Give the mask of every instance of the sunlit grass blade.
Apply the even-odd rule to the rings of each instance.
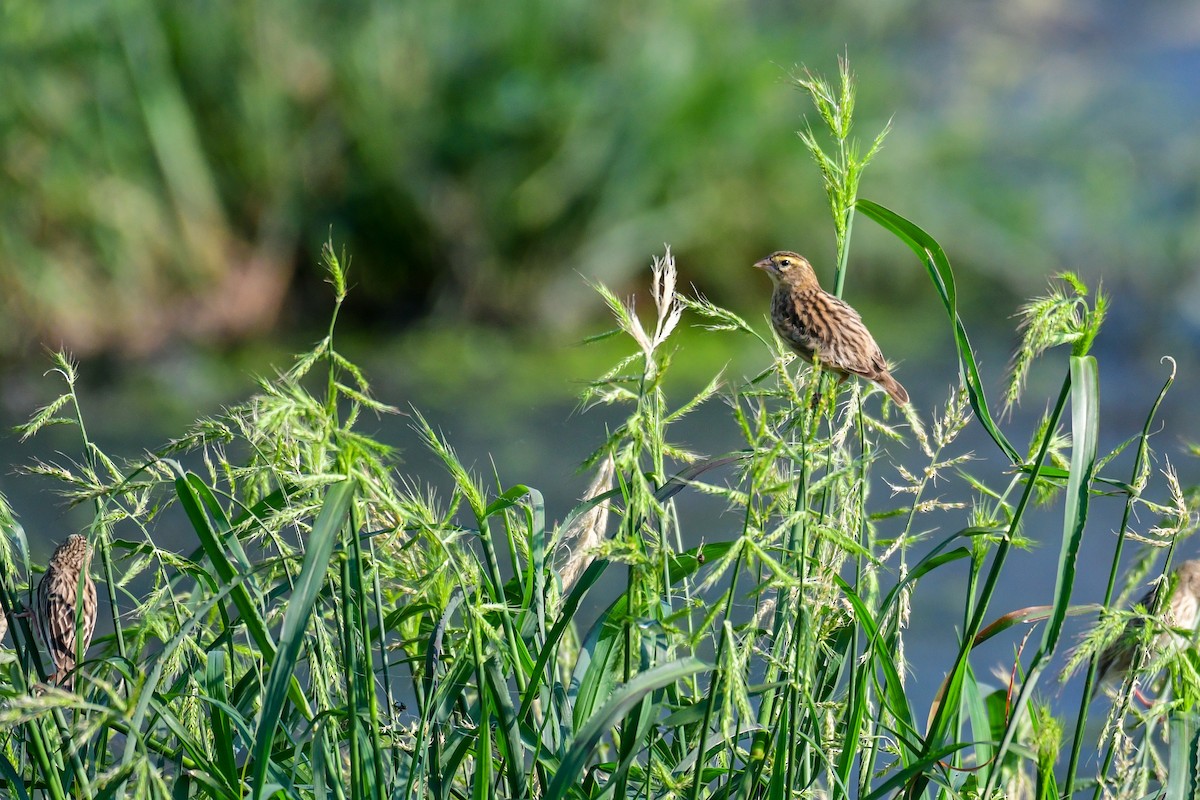
[[[1063,518],[1063,528],[1057,576],[1051,613],[1043,632],[1042,642],[1028,667],[1015,707],[1020,710],[1026,707],[1048,660],[1057,649],[1064,621],[1069,609],[1076,576],[1076,563],[1089,512],[1091,485],[1096,468],[1099,431],[1099,395],[1097,362],[1093,356],[1071,356],[1070,371],[1072,410],[1072,428],[1071,473],[1068,483]],[[996,754],[996,762],[1001,765],[1016,732],[1018,715],[1014,714],[1008,723]],[[992,769],[985,787],[986,797],[999,778],[999,769]]]
[[[706,664],[698,659],[690,657],[678,661],[660,665],[640,674],[612,694],[605,705],[590,716],[577,734],[571,748],[553,779],[546,794],[546,798],[565,798],[570,788],[575,785],[586,763],[602,736],[648,694],[671,684],[678,680],[709,668]]]
[[[1002,732],[1003,720],[995,721],[989,710],[987,699],[972,670],[968,667],[964,676],[961,700],[966,710],[966,716],[969,721],[972,734],[972,743],[977,764],[988,765],[994,757],[994,746]]]
[[[1149,440],[1154,421],[1166,395],[1176,379],[1176,364],[1173,358],[1165,357],[1160,362],[1170,363],[1170,372],[1157,394],[1147,414],[1138,437],[1138,445],[1129,482],[1134,489],[1126,497],[1103,600],[1103,605],[1107,607],[1112,600],[1123,550],[1129,531],[1129,524],[1134,512],[1135,502],[1141,491],[1140,484],[1145,480],[1149,454]],[[1073,794],[1076,775],[1080,761],[1084,754],[1084,733],[1086,726],[1088,705],[1094,692],[1099,665],[1099,658],[1092,658],[1089,663],[1075,723],[1075,731],[1070,752],[1064,789],[1065,795]],[[1108,767],[1106,755],[1103,771]]]
[[[876,622],[869,609],[848,583],[835,576],[834,580],[842,587],[843,593],[855,611],[856,618],[863,627],[871,657],[871,663],[875,664],[883,671],[885,678],[883,694],[889,712],[902,727],[897,733],[906,746],[900,754],[905,763],[916,757],[916,753],[909,750],[909,746],[918,738],[912,711],[907,697],[904,693],[900,672],[904,665],[897,665],[890,656],[877,628]],[[855,711],[851,710],[851,730],[861,722],[861,715],[866,713],[864,695],[863,707]],[[850,761],[841,764],[842,780],[848,782]]]
[[[990,412],[974,353],[964,325],[958,312],[956,284],[948,259],[935,239],[915,224],[886,208],[868,200],[858,199],[856,208],[894,234],[910,247],[925,265],[950,318],[963,379],[968,389],[971,405],[984,428],[1013,464],[1020,464],[1023,460],[998,427]]]
[[[577,731],[597,711],[616,683],[622,644],[622,629],[610,607],[609,611],[602,615],[585,638],[573,671],[570,694],[574,715],[572,726]]]
[[[222,544],[232,552],[237,562],[238,570],[243,575],[251,575],[251,563],[237,537],[231,534],[232,526],[223,509],[210,488],[195,475],[189,474],[187,478],[192,489],[203,503],[210,520],[215,521],[217,533],[221,536]]]
[[[576,621],[575,616],[580,604],[589,591],[606,571],[610,563],[606,560],[598,560],[592,562],[580,577],[563,603],[558,618],[551,629],[538,655],[538,659],[531,673],[531,679],[517,715],[518,719],[524,719],[537,696],[544,674],[545,669],[557,652],[557,646],[568,627]]]
[[[509,796],[515,798],[524,797],[526,793],[523,781],[525,773],[525,754],[514,706],[508,689],[507,682],[501,673],[496,658],[491,658],[485,665],[486,687],[491,696],[492,704],[498,715],[497,739],[505,766],[504,773],[509,789]]]
[[[182,769],[185,764],[189,772],[194,775],[197,782],[206,786],[215,798],[235,800],[244,796],[244,790],[236,773],[231,779],[225,774],[223,765],[209,757],[207,742],[199,740],[193,731],[189,731],[188,726],[179,719],[173,708],[156,700],[152,706],[155,718],[174,734],[182,747],[176,758],[177,763]],[[218,704],[213,704],[219,713],[226,713],[229,709]],[[220,747],[231,742],[216,745]]]
[[[202,544],[204,551],[213,567],[219,584],[231,587],[230,597],[237,608],[241,623],[245,625],[255,645],[268,664],[272,663],[276,653],[276,645],[267,628],[258,603],[253,599],[247,586],[242,580],[234,580],[240,575],[245,575],[229,560],[223,545],[223,538],[213,526],[210,519],[204,510],[196,490],[198,477],[184,471],[176,461],[167,461],[176,476],[175,485],[177,496]],[[311,718],[312,714],[308,701],[298,682],[293,679],[289,685],[289,695],[306,718]]]
[[[224,585],[234,584],[234,578],[241,573],[240,568],[230,560],[225,550],[223,538],[204,509],[196,488],[198,480],[194,475],[184,472],[178,462],[168,462],[176,474],[175,486],[178,499],[201,542],[205,553],[213,567],[220,583]],[[256,645],[267,657],[268,663],[273,658],[276,646],[266,627],[257,603],[253,600],[246,586],[238,581],[231,592],[231,598],[236,606],[242,621]]]
[[[598,618],[585,638],[579,659],[574,667],[570,694],[574,710],[574,725],[576,729],[589,717],[608,694],[616,678],[616,660],[622,651],[620,620],[628,614],[629,596],[622,593]],[[671,557],[668,566],[668,582],[674,584],[692,575],[706,563],[718,563],[734,545],[730,542],[714,542]]]
[[[235,742],[227,711],[228,697],[226,688],[227,670],[226,652],[222,650],[212,650],[207,655],[205,674],[205,691],[213,703],[212,721],[213,727],[213,746],[216,751],[216,760],[219,771],[229,786],[236,786],[238,781],[235,752]]]
[[[1072,436],[1071,473],[1068,483],[1063,522],[1063,537],[1051,616],[1043,634],[1042,647],[1048,655],[1056,648],[1061,634],[1063,622],[1068,612],[1076,574],[1076,563],[1090,507],[1090,490],[1097,458],[1099,431],[1099,395],[1097,362],[1093,356],[1072,356],[1071,361],[1072,405]]]
[[[945,688],[942,700],[932,712],[922,751],[924,757],[942,747],[958,715],[963,682],[969,666],[969,660],[974,638],[983,626],[984,618],[1017,533],[1032,499],[1041,467],[1046,461],[1052,435],[1071,395],[1071,376],[1069,372],[1062,384],[1057,400],[1048,418],[1047,432],[1038,444],[1036,455],[1032,461],[1032,472],[1026,480],[1019,499],[1012,511],[1008,526],[995,551],[978,599],[974,602],[967,628],[961,636],[958,653],[943,684]],[[928,776],[917,776],[913,783],[912,793],[917,794],[923,792],[928,781]]]
[[[1169,722],[1170,742],[1167,770],[1168,777],[1163,800],[1193,800],[1200,791],[1200,719],[1194,710],[1184,710],[1172,714]]]
[[[217,592],[203,600],[164,646],[144,679],[139,682],[137,700],[129,719],[129,730],[141,733],[146,718],[158,702],[158,689],[171,655],[185,643],[202,618],[242,584],[242,577],[236,576]],[[122,770],[129,771],[136,767],[135,760],[142,742],[140,734],[126,737],[120,763]],[[120,782],[114,781],[115,794],[121,797],[125,788],[126,775]]]
[[[263,703],[254,739],[251,791],[254,797],[263,797],[275,733],[297,662],[310,616],[318,595],[325,583],[330,559],[340,531],[347,521],[350,504],[356,487],[353,481],[344,481],[329,488],[320,512],[313,526],[300,575],[288,604],[280,637],[280,648],[271,666],[264,690]]]
[[[864,796],[861,800],[882,800],[887,797],[900,796],[913,796],[908,786],[910,782],[932,768],[937,766],[954,753],[972,746],[971,742],[955,742],[944,746],[924,756],[919,760],[891,774],[870,792]],[[903,795],[893,795],[900,788],[905,787]]]

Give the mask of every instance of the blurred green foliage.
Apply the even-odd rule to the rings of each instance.
[[[1146,11],[1148,22],[1122,28],[1132,43],[1105,50],[1067,34],[1126,24],[1118,10],[979,9],[966,16],[908,0],[821,6],[767,2],[596,3],[579,0],[239,3],[116,0],[104,4],[12,0],[0,16],[0,353],[20,352],[39,342],[79,351],[147,352],[178,334],[207,341],[245,338],[285,321],[304,327],[319,244],[330,234],[355,254],[352,316],[373,329],[431,316],[518,328],[575,332],[596,309],[581,275],[629,290],[665,240],[677,252],[683,278],[714,298],[738,306],[761,302],[765,289],[746,265],[778,246],[805,251],[831,281],[835,247],[817,176],[793,133],[805,126],[806,100],[789,82],[800,63],[831,74],[838,54],[849,52],[860,79],[859,124],[872,133],[897,113],[887,164],[862,187],[863,196],[909,208],[955,252],[971,252],[961,267],[991,273],[991,280],[966,282],[994,305],[997,283],[1023,295],[1050,271],[1070,266],[1090,280],[1099,272],[1129,269],[1165,291],[1200,250],[1200,238],[1175,232],[1196,207],[1187,166],[1198,159],[1169,133],[1178,87],[1160,77],[1178,74],[1174,61],[1134,74],[1128,48],[1166,34],[1177,10]],[[923,279],[905,254],[865,236],[848,287],[865,304],[910,302]],[[1141,116],[1112,116],[1111,87],[1134,89],[1125,99]]]

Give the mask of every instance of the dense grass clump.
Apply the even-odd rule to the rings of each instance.
[[[77,426],[83,456],[68,465],[36,464],[32,470],[59,478],[70,501],[93,504],[97,576],[110,603],[113,634],[92,646],[72,692],[42,685],[46,673],[26,619],[15,616],[36,580],[20,526],[3,503],[3,607],[12,628],[0,708],[0,797],[563,797],[730,798],[946,796],[1053,797],[1083,791],[1126,797],[1194,789],[1187,747],[1196,740],[1191,650],[1165,655],[1174,690],[1147,712],[1131,706],[1128,680],[1098,741],[1088,736],[1086,701],[1073,721],[1058,718],[1035,694],[1062,642],[1076,577],[1075,561],[1097,492],[1123,496],[1123,517],[1102,524],[1166,550],[1168,569],[1178,540],[1193,529],[1193,509],[1168,471],[1171,506],[1149,503],[1151,406],[1143,429],[1110,455],[1099,455],[1098,364],[1090,352],[1106,303],[1073,277],[1027,307],[1010,400],[1016,401],[1028,363],[1067,343],[1062,382],[1028,448],[1019,451],[991,413],[956,298],[951,264],[932,237],[897,213],[856,197],[858,177],[882,139],[860,156],[851,136],[852,86],[846,71],[837,87],[805,76],[833,145],[828,153],[811,129],[803,139],[821,166],[837,230],[841,289],[856,215],[866,216],[908,246],[927,270],[956,343],[962,384],[933,412],[896,408],[870,384],[834,382],[793,363],[787,349],[729,310],[680,292],[671,252],[654,260],[648,315],[598,285],[630,353],[586,389],[585,402],[618,405],[628,413],[588,460],[595,477],[585,499],[555,526],[536,487],[481,480],[416,410],[412,422],[453,479],[454,492],[442,498],[399,468],[389,447],[360,432],[361,415],[395,413],[336,347],[336,314],[347,294],[343,258],[324,251],[336,305],[327,337],[244,403],[197,424],[152,456],[121,464],[90,441],[70,359],[55,357],[66,391],[25,426],[26,436],[53,422]],[[946,627],[958,644],[932,709],[917,709],[907,690],[906,634],[912,596],[928,580],[962,586],[962,616]],[[718,377],[682,404],[664,390],[675,330],[689,319],[721,335],[752,337],[771,367],[744,383]],[[1063,495],[1058,582],[1041,607],[993,609],[992,596],[1033,504]],[[673,426],[698,405],[721,398],[745,443],[736,453],[697,455],[674,443]],[[718,494],[739,523],[721,540],[696,543],[680,523],[674,503],[682,491]],[[972,668],[972,649],[1018,622],[1040,621],[1003,682],[989,685]],[[971,476],[956,437],[971,424],[982,425],[1012,469],[996,486]],[[1090,693],[1096,653],[1115,638],[1129,614],[1105,612],[1095,634],[1073,652]],[[178,554],[156,545],[156,527],[183,515],[196,538]],[[604,579],[622,590],[597,616],[580,613],[588,594]],[[973,502],[945,503],[934,481],[963,482]],[[888,450],[901,442],[924,455],[921,468],[899,463]],[[1107,467],[1130,444],[1133,472],[1117,477]],[[1151,734],[1167,722],[1172,748],[1162,751]],[[1138,532],[1139,507],[1159,522]],[[1115,559],[1105,603],[1117,601]]]

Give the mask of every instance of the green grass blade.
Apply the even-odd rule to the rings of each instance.
[[[237,537],[232,535],[232,525],[212,490],[197,475],[189,473],[187,477],[193,490],[201,500],[211,519],[215,521],[217,526],[217,532],[221,535],[223,544],[233,553],[242,574],[247,575],[251,574],[251,563]]]
[[[505,757],[505,775],[509,788],[509,797],[520,798],[525,796],[524,785],[522,780],[525,772],[524,751],[512,697],[508,690],[508,685],[501,673],[497,658],[493,657],[487,660],[484,669],[487,681],[487,687],[492,696],[492,703],[499,716],[498,735],[498,744],[502,753]]]
[[[547,538],[544,496],[537,490],[529,487],[528,492],[530,500],[529,515],[529,544],[532,561],[531,569],[532,575],[533,601],[538,628],[538,642],[544,641],[547,629],[546,608],[546,580]]]
[[[994,725],[988,710],[987,703],[973,672],[968,665],[965,673],[961,697],[967,711],[967,716],[970,721],[974,742],[976,763],[987,764],[992,761],[996,734]]]
[[[1185,711],[1172,714],[1169,722],[1170,740],[1167,770],[1168,778],[1163,800],[1193,800],[1200,791],[1200,731],[1197,726],[1198,718],[1194,711]]]
[[[175,483],[177,497],[199,538],[205,553],[213,567],[221,584],[226,585],[233,583],[236,576],[243,574],[229,558],[223,545],[222,537],[205,511],[196,487],[195,475],[184,472],[178,462],[169,462],[177,477]],[[272,662],[276,649],[276,645],[268,630],[260,612],[258,604],[253,601],[246,586],[238,581],[230,595],[248,632],[268,663]]]
[[[609,695],[618,672],[620,648],[623,630],[611,610],[600,617],[585,639],[573,671],[570,693],[573,713],[572,730],[579,730],[593,715]]]
[[[285,614],[280,640],[280,645],[266,682],[263,707],[255,734],[253,757],[252,797],[262,799],[276,727],[280,719],[310,616],[318,595],[326,579],[330,559],[340,531],[347,518],[356,485],[351,480],[333,485],[327,492],[324,503],[311,532],[303,566]]]
[[[621,651],[623,629],[618,620],[624,619],[628,612],[628,595],[622,594],[598,618],[586,637],[573,672],[571,699],[573,703],[573,728],[577,730],[596,710],[604,702],[615,679],[615,660]],[[716,542],[670,557],[668,568],[668,579],[673,584],[697,572],[704,563],[717,563],[733,546],[733,542]],[[705,559],[699,558],[702,549]]]
[[[1065,796],[1073,795],[1078,766],[1084,754],[1083,738],[1086,730],[1088,707],[1094,692],[1099,663],[1099,658],[1091,658],[1089,662],[1075,723],[1075,728],[1063,790]],[[1129,482],[1131,487],[1137,485],[1149,454],[1148,443],[1155,418],[1176,377],[1176,363],[1168,357],[1162,360],[1170,362],[1171,370],[1166,380],[1160,389],[1143,423],[1141,431],[1137,438],[1138,444]],[[1130,490],[1126,497],[1103,599],[1103,606],[1109,605],[1114,593],[1121,556],[1129,530],[1128,526],[1135,509],[1135,501],[1141,490]],[[1108,759],[1106,755],[1102,771],[1107,771]]]
[[[14,796],[20,800],[29,800],[29,796],[25,788],[25,782],[18,774],[15,766],[2,751],[0,754],[0,775],[4,780],[4,785],[6,789],[15,792]]]
[[[883,696],[888,708],[895,720],[903,726],[901,741],[907,742],[917,734],[911,709],[900,678],[900,670],[904,665],[897,665],[884,646],[875,620],[866,606],[853,589],[841,577],[834,575],[834,580],[840,585],[847,600],[851,603],[856,617],[862,626],[874,661],[883,671],[885,679]],[[909,757],[915,757],[916,753],[910,753],[906,747],[902,753],[907,764]],[[849,774],[848,770],[843,773],[843,778],[848,778]],[[853,754],[856,748],[845,748]],[[864,713],[866,709],[858,709],[856,713]]]
[[[258,604],[254,600],[244,582],[249,573],[243,573],[230,561],[222,544],[222,538],[214,527],[205,510],[195,488],[196,482],[194,474],[184,472],[178,462],[165,460],[176,475],[175,485],[177,497],[199,538],[205,553],[212,564],[221,585],[231,586],[230,596],[251,638],[267,664],[272,664],[276,653],[276,645],[267,628]],[[307,699],[296,680],[292,680],[289,687],[289,695],[306,719],[312,720],[312,712]]]
[[[1057,649],[1064,621],[1068,613],[1076,575],[1076,565],[1089,510],[1091,485],[1096,469],[1099,429],[1098,364],[1093,356],[1071,356],[1070,371],[1072,409],[1072,437],[1071,470],[1064,509],[1063,532],[1053,604],[1039,649],[1032,658],[1014,706],[1018,710],[1009,720],[995,757],[997,764],[1003,764],[1005,755],[1015,736],[1022,711],[1027,705],[1047,662]],[[988,796],[1001,775],[998,767],[990,772],[983,796]]]
[[[615,691],[604,706],[591,716],[579,731],[559,770],[552,780],[546,797],[551,799],[566,797],[569,789],[577,784],[587,762],[602,737],[648,694],[689,676],[712,668],[698,659],[690,657],[658,666],[639,674],[628,683]]]
[[[557,651],[557,646],[563,635],[574,620],[575,615],[581,602],[591,588],[605,572],[610,563],[606,560],[598,560],[590,564],[580,577],[563,603],[559,616],[549,634],[538,655],[538,659],[531,674],[531,680],[526,690],[518,715],[518,719],[524,719],[536,698],[545,669]]]
[[[971,746],[970,741],[945,745],[916,762],[890,775],[888,779],[875,788],[861,800],[882,800],[886,797],[892,797],[895,791],[940,762],[953,753]],[[907,792],[898,796],[909,796]]]
[[[1032,462],[1034,471],[1026,481],[1021,496],[1012,512],[1008,530],[998,545],[978,600],[975,606],[949,674],[943,682],[945,688],[940,702],[934,711],[925,740],[923,751],[926,755],[940,747],[951,728],[954,715],[959,708],[963,680],[975,636],[983,626],[983,619],[1012,545],[1013,536],[1022,523],[1023,516],[1031,500],[1041,465],[1046,462],[1051,435],[1045,435],[1039,444],[1037,453]],[[1054,407],[1050,414],[1048,430],[1054,430],[1064,410],[1071,391],[1071,375],[1067,374]],[[915,795],[924,792],[923,779],[915,781]]]
[[[1042,647],[1048,657],[1057,646],[1070,603],[1076,572],[1076,563],[1089,510],[1091,484],[1095,469],[1098,448],[1099,428],[1099,398],[1097,361],[1093,356],[1072,356],[1071,361],[1072,405],[1072,446],[1070,475],[1067,489],[1062,542],[1052,613],[1043,634]]]
[[[176,762],[178,767],[185,750],[194,763],[187,769],[193,778],[207,786],[215,799],[224,800],[239,800],[243,795],[236,775],[232,782],[226,779],[222,772],[222,767],[208,756],[207,747],[210,743],[199,736],[179,719],[172,708],[156,700],[152,705],[155,721],[172,732],[182,747]]]
[[[494,796],[493,777],[492,773],[495,765],[492,744],[493,727],[490,705],[490,698],[484,697],[480,703],[474,764],[475,770],[471,780],[473,800],[491,800]],[[443,774],[440,779],[443,784],[450,785],[454,782],[454,774]]]
[[[227,712],[228,696],[226,688],[227,663],[225,650],[213,650],[208,653],[205,674],[205,690],[208,698],[214,701],[213,711],[210,717],[213,728],[213,746],[216,751],[216,762],[221,775],[230,786],[237,786],[238,779],[234,746],[235,742]]]
[[[174,651],[181,647],[204,616],[241,585],[242,577],[236,576],[215,595],[203,600],[192,615],[182,624],[177,632],[164,646],[153,662],[153,666],[138,687],[137,702],[130,717],[128,727],[130,731],[142,732],[148,714],[155,703],[162,674]],[[127,735],[121,761],[121,768],[127,771],[132,769],[141,741],[139,735]],[[117,795],[124,796],[125,780],[111,783]]]
[[[864,199],[858,199],[856,208],[902,240],[924,263],[952,322],[960,369],[967,387],[971,406],[991,438],[1014,464],[1021,464],[1024,460],[999,429],[990,412],[973,349],[957,309],[956,285],[949,261],[939,243],[920,227],[885,207]]]

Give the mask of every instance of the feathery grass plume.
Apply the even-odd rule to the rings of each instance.
[[[765,342],[745,320],[736,314],[713,303],[701,294],[697,293],[695,298],[679,295],[679,300],[684,307],[702,318],[710,321],[698,324],[697,327],[713,332],[732,331],[739,331],[755,336]]]
[[[7,497],[0,491],[0,571],[5,575],[18,575],[18,564],[27,565],[29,560],[27,538],[23,527],[18,520]]]
[[[815,75],[806,67],[792,80],[808,94],[833,142],[833,152],[826,152],[810,124],[798,134],[821,173],[835,225],[838,259],[833,295],[842,297],[854,208],[863,171],[879,151],[891,127],[890,120],[876,136],[865,153],[860,153],[860,144],[851,136],[855,101],[855,80],[846,55],[839,60],[839,82],[836,90],[827,80]]]
[[[606,538],[611,500],[606,499],[595,504],[574,519],[559,537],[560,547],[567,548],[568,556],[561,570],[561,577],[564,592],[568,591],[580,574],[593,560],[595,548]],[[611,489],[615,472],[615,460],[611,454],[607,454],[596,467],[594,476],[580,501],[585,505]]]
[[[339,254],[334,248],[331,236],[322,244],[321,253],[321,260],[327,274],[327,280],[334,289],[334,297],[335,307],[340,306],[347,296],[347,288],[346,275],[350,266],[350,260],[347,256],[344,247]]]
[[[1150,587],[1128,611],[1121,608],[1134,588],[1141,588],[1154,556],[1153,550],[1144,549],[1125,580],[1126,588],[1112,606],[1101,611],[1100,617],[1072,654],[1059,679],[1064,679],[1088,659],[1097,658],[1096,682],[1092,686],[1093,697],[1107,685],[1121,687],[1110,709],[1100,736],[1100,749],[1108,748],[1100,771],[1101,783],[1110,789],[1122,782],[1106,777],[1115,774],[1107,769],[1115,758],[1119,775],[1127,755],[1121,751],[1128,744],[1124,730],[1128,714],[1138,722],[1172,713],[1181,705],[1189,709],[1200,695],[1200,677],[1196,669],[1196,626],[1200,618],[1200,560],[1184,561],[1169,575],[1160,574],[1150,583]],[[1143,697],[1136,686],[1143,675],[1151,679],[1167,668],[1175,693],[1168,703],[1162,695],[1145,710],[1132,702],[1133,696]],[[1147,733],[1143,749],[1143,756],[1157,762],[1158,757]],[[1144,795],[1146,773],[1142,770]]]
[[[1057,275],[1058,283],[1051,283],[1047,294],[1022,305],[1015,316],[1020,319],[1019,329],[1023,332],[1022,341],[1011,361],[1009,379],[1004,398],[1004,414],[1010,414],[1022,395],[1029,369],[1035,359],[1049,349],[1064,344],[1072,344],[1072,355],[1086,355],[1099,331],[1107,311],[1108,300],[1102,290],[1098,290],[1092,303],[1088,303],[1089,289],[1073,272],[1062,272]]]
[[[1099,789],[1102,800],[1135,800],[1145,797],[1147,771],[1145,761],[1148,750],[1135,734],[1139,726],[1132,726],[1126,731],[1124,715],[1118,704],[1114,704],[1105,722],[1100,741],[1110,742],[1115,756],[1112,768],[1104,775],[1100,776]],[[1143,723],[1144,716],[1131,709]],[[1161,763],[1158,770],[1161,776]]]
[[[1153,548],[1170,547],[1194,534],[1200,524],[1200,493],[1195,490],[1185,491],[1180,484],[1178,476],[1169,459],[1165,459],[1165,466],[1160,472],[1169,490],[1169,502],[1160,503],[1139,495],[1134,501],[1134,506],[1143,507],[1158,515],[1158,521],[1143,534],[1131,528],[1126,529],[1125,536],[1129,539]]]
[[[1063,430],[1061,423],[1052,431],[1050,430],[1051,418],[1051,409],[1047,408],[1031,436],[1026,458],[1027,463],[1033,460],[1045,441],[1049,440],[1046,459],[1049,464],[1066,472],[1070,465],[1070,449],[1072,445],[1071,435]],[[1064,487],[1063,480],[1050,478],[1039,474],[1035,486],[1035,502],[1039,505],[1046,505],[1053,501]]]
[[[1102,609],[1096,623],[1082,633],[1078,642],[1068,653],[1067,660],[1058,676],[1059,683],[1065,683],[1092,659],[1116,643],[1125,632],[1129,623],[1135,619],[1144,619],[1145,610],[1113,608],[1114,609]]]
[[[961,384],[951,390],[942,414],[933,416],[932,434],[926,430],[915,410],[909,405],[902,407],[912,432],[928,462],[919,474],[914,474],[902,464],[892,464],[903,482],[886,481],[894,496],[903,494],[912,495],[911,504],[892,513],[907,516],[904,532],[891,542],[879,556],[879,562],[887,562],[895,553],[900,552],[899,570],[903,574],[908,571],[907,548],[922,535],[914,530],[918,515],[965,508],[967,504],[957,501],[948,501],[940,497],[926,498],[926,492],[931,486],[936,488],[944,473],[960,468],[975,457],[971,451],[952,455],[945,452],[965,427],[970,415],[966,388]],[[907,610],[912,590],[910,585],[901,590],[901,628],[907,624]]]
[[[66,352],[60,350],[52,353],[53,368],[49,371],[58,374],[67,385],[68,390],[46,405],[37,410],[27,422],[16,427],[21,442],[25,442],[43,428],[50,425],[79,425],[77,417],[60,416],[59,412],[66,406],[74,401],[74,390],[78,377],[77,367]]]
[[[609,289],[601,283],[590,283],[605,301],[617,322],[619,329],[631,337],[639,346],[643,363],[643,380],[652,381],[661,371],[662,367],[655,354],[677,326],[683,310],[683,301],[676,295],[677,273],[674,258],[668,246],[663,257],[653,256],[651,271],[651,292],[655,305],[655,324],[653,333],[648,333],[636,313],[634,300],[622,301]],[[593,385],[598,385],[616,377],[635,358],[631,356],[622,360],[616,367]]]
[[[752,719],[753,714],[749,681],[752,671],[751,662],[756,653],[754,645],[754,635],[736,631],[727,618],[722,625],[722,635],[730,644],[725,651],[726,655],[723,666],[727,679],[723,683],[722,713],[720,723],[720,727],[726,739],[735,739],[738,734],[738,720]]]
[[[1036,779],[1035,796],[1039,798],[1056,798],[1060,795],[1055,774],[1055,769],[1062,746],[1064,731],[1063,723],[1055,716],[1051,707],[1047,704],[1036,703],[1031,714],[1033,731],[1031,745],[1036,755]]]
[[[1200,594],[1200,561],[1192,560],[1180,564],[1171,575],[1159,576],[1127,615],[1121,635],[1105,647],[1101,657],[1096,690],[1106,681],[1121,681],[1130,671],[1152,675],[1169,665],[1185,663],[1187,659],[1181,659],[1182,651],[1194,637]],[[1135,664],[1135,655],[1140,653],[1141,659]]]
[[[958,503],[944,503],[940,499],[933,505],[926,505],[922,499],[926,486],[937,486],[937,482],[943,479],[943,473],[973,460],[974,452],[963,452],[952,456],[944,455],[944,451],[952,444],[971,419],[971,412],[968,406],[966,388],[960,384],[957,389],[950,390],[950,396],[941,414],[935,414],[932,423],[932,433],[926,432],[919,416],[907,405],[903,407],[908,418],[908,427],[929,462],[919,475],[915,475],[902,464],[893,464],[904,483],[887,482],[893,494],[914,494],[911,512],[940,509],[961,509],[966,504]]]

